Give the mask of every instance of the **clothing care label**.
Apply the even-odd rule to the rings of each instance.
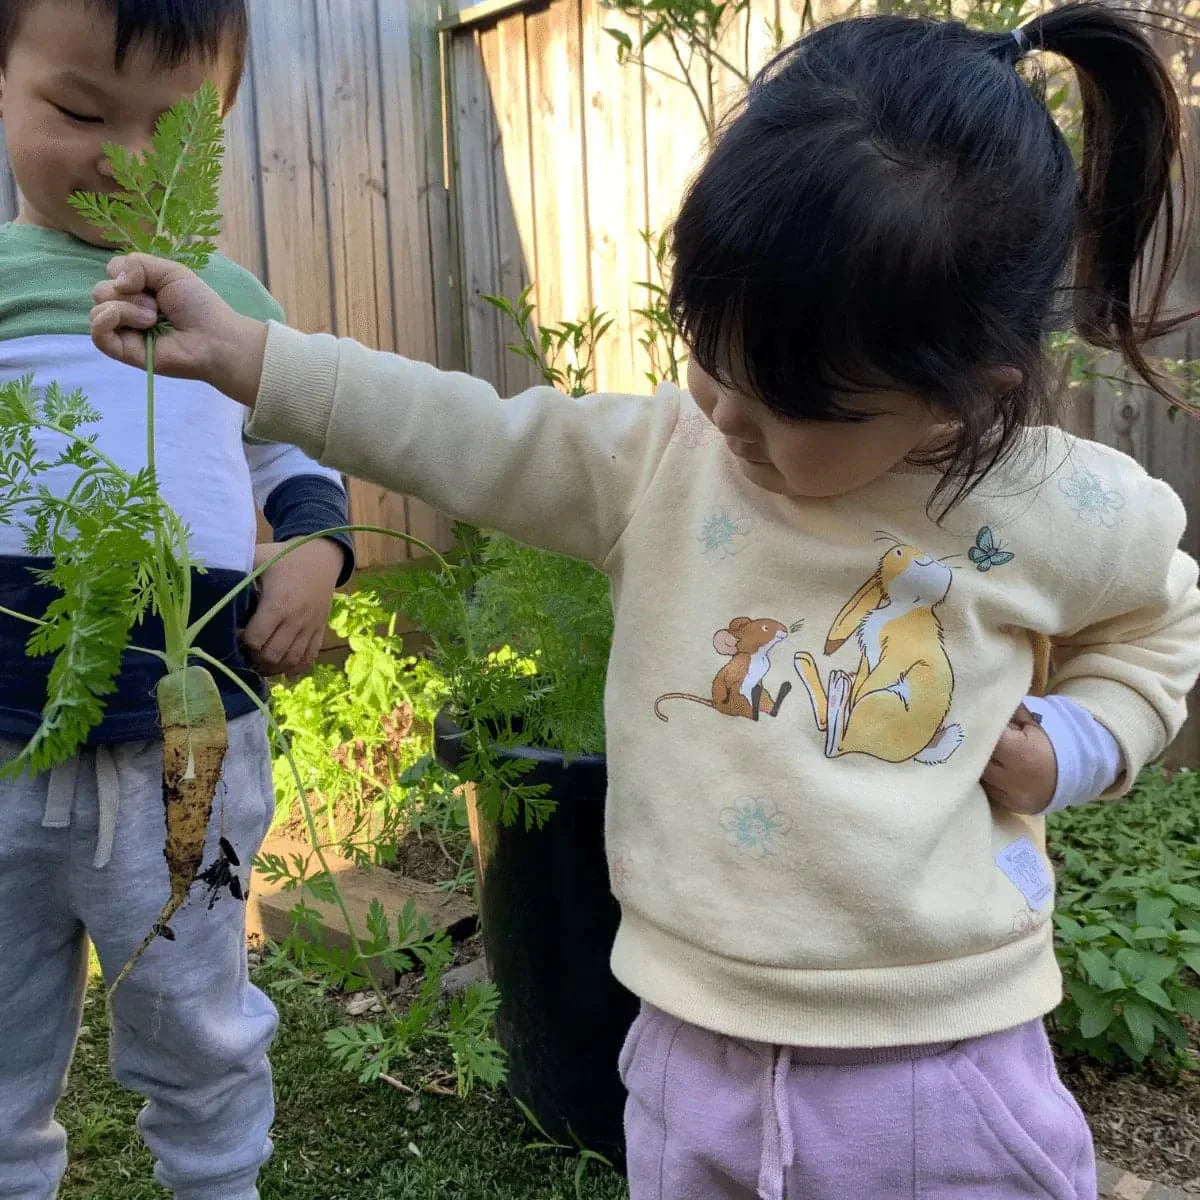
[[[1053,898],[1054,882],[1045,860],[1029,838],[1023,837],[1012,843],[995,857],[996,864],[1011,882],[1017,887],[1033,910],[1039,911]]]

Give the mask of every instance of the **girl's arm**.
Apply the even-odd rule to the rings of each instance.
[[[165,316],[171,326],[156,342],[156,368],[160,373],[204,380],[255,411],[247,431],[255,437],[292,443],[327,465],[401,493],[414,495],[456,518],[506,532],[521,540],[600,564],[606,559],[650,484],[675,427],[680,405],[679,392],[665,387],[657,399],[611,395],[576,400],[542,387],[503,402],[489,384],[323,334],[304,335],[272,321],[268,326],[235,313],[192,272],[174,262],[132,254],[111,260],[108,280],[95,288],[91,336],[100,350],[129,365],[145,366],[143,331]]]
[[[414,495],[455,518],[504,531],[524,542],[602,563],[627,524],[663,456],[678,417],[678,392],[664,390],[657,399],[609,394],[575,399],[543,386],[503,401],[487,382],[365,347],[327,334],[304,335],[274,322],[270,324],[258,394],[249,430],[254,436],[291,440],[324,463],[397,492]]]
[[[1126,770],[1105,794],[1111,796],[1128,790],[1145,764],[1160,756],[1179,731],[1187,715],[1187,698],[1200,673],[1200,593],[1197,589],[1197,563],[1177,548],[1186,520],[1181,502],[1166,485],[1145,476],[1126,509],[1131,514],[1122,551],[1100,567],[1106,577],[1080,623],[1054,634],[1054,667],[1050,692],[1072,700],[1109,730],[1119,746]]]

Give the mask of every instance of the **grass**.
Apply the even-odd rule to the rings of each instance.
[[[277,1098],[274,1156],[259,1178],[262,1200],[578,1200],[626,1200],[625,1181],[603,1165],[589,1163],[578,1193],[575,1184],[577,1158],[529,1148],[538,1139],[505,1093],[479,1090],[465,1100],[423,1094],[416,1112],[409,1107],[412,1098],[384,1084],[364,1086],[332,1064],[321,1038],[338,1016],[332,1005],[309,993],[276,998],[282,1018],[272,1056]],[[107,1065],[107,1023],[100,984],[93,979],[85,1012],[84,1029],[59,1117],[69,1132],[72,1161],[60,1200],[161,1200],[167,1194],[151,1180],[151,1160],[133,1125],[142,1100],[111,1081]]]

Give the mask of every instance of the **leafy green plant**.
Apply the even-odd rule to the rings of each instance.
[[[444,684],[426,659],[404,653],[402,640],[396,633],[396,613],[386,609],[379,595],[370,588],[335,595],[329,625],[349,648],[342,664],[318,663],[301,681],[275,684],[270,703],[279,729],[308,788],[310,802],[321,811],[330,841],[336,842],[342,853],[365,861],[377,861],[394,842],[429,817],[417,809],[416,783],[422,783],[420,800],[429,803],[435,796],[424,773],[416,780],[410,771],[428,752],[430,726],[444,696]],[[278,752],[273,760],[278,822],[288,820],[297,802],[297,783],[285,756]]]
[[[1141,380],[1134,377],[1116,353],[1092,346],[1074,333],[1057,333],[1047,339],[1047,352],[1062,365],[1062,377],[1068,392],[1088,390],[1098,382],[1104,384],[1118,401],[1149,390]],[[1174,392],[1174,402],[1167,413],[1173,420],[1181,412],[1194,416],[1200,413],[1200,360],[1172,357],[1157,357],[1150,360]]]
[[[635,313],[644,323],[638,341],[646,356],[649,366],[645,376],[652,389],[665,381],[682,386],[686,355],[686,348],[671,316],[668,301],[668,284],[670,245],[667,234],[643,230],[640,235],[652,258],[656,278],[640,282],[636,285],[645,291],[646,297],[642,307],[635,309]]]
[[[434,640],[433,664],[445,684],[448,707],[460,729],[457,778],[474,786],[476,802],[486,819],[510,823],[522,818],[527,828],[542,826],[554,809],[545,786],[524,779],[534,764],[504,752],[525,744],[552,747],[571,757],[604,749],[603,689],[613,627],[607,578],[586,563],[521,545],[511,538],[460,524],[455,527],[455,546],[438,569],[406,571],[379,581],[381,599],[410,616]],[[539,326],[534,320],[529,287],[517,299],[487,298],[512,321],[517,337],[509,350],[536,365],[545,382],[580,398],[592,390],[596,346],[613,326],[609,316],[594,310],[581,321]]]
[[[745,87],[757,65],[751,62],[752,31],[749,0],[601,0],[605,8],[622,14],[638,25],[637,39],[623,29],[609,28],[605,30],[616,43],[619,62],[637,64],[686,88],[693,98],[708,135],[714,132],[721,117],[717,79],[723,70]],[[647,62],[646,50],[657,42],[665,44],[671,52],[678,75]],[[737,45],[733,45],[731,35],[744,16],[746,20]],[[812,21],[813,12],[810,0],[806,0],[803,19],[807,27]],[[769,28],[776,46],[783,40],[777,23]]]
[[[528,1122],[541,1136],[542,1140],[528,1143],[527,1149],[534,1152],[565,1152],[576,1156],[576,1165],[573,1183],[578,1200],[584,1200],[583,1185],[589,1169],[592,1165],[599,1165],[614,1171],[613,1163],[605,1156],[585,1147],[576,1135],[573,1145],[567,1145],[552,1138],[529,1107],[516,1096],[514,1101]]]
[[[346,1023],[327,1032],[325,1042],[334,1060],[358,1075],[360,1082],[370,1083],[392,1070],[394,1063],[410,1056],[436,1038],[450,1043],[460,1096],[468,1094],[478,1081],[492,1086],[504,1081],[504,1053],[491,1035],[499,993],[490,981],[473,984],[445,1005],[441,1002],[441,982],[454,957],[453,945],[446,931],[432,931],[411,899],[397,918],[394,934],[381,904],[373,900],[367,917],[368,936],[360,950],[381,967],[401,974],[420,969],[423,974],[416,994],[399,1018],[388,1022]],[[319,942],[320,919],[303,900],[293,909],[291,933],[274,949],[264,964],[275,977],[272,989],[282,993],[328,984],[350,992],[368,986],[370,980],[354,952]],[[306,889],[317,900],[331,896],[332,881],[321,876],[307,876],[299,866],[294,872],[278,856],[266,856],[262,869],[267,879]]]
[[[1105,1063],[1153,1061],[1172,1069],[1198,1065],[1189,1056],[1187,1030],[1181,1018],[1200,1020],[1200,773],[1182,770],[1169,778],[1160,768],[1145,772],[1131,797],[1115,805],[1091,805],[1054,815],[1048,823],[1052,847],[1060,861],[1058,910],[1055,916],[1056,946],[1067,995],[1051,1021],[1062,1049],[1087,1054]]]
[[[506,347],[511,352],[533,364],[546,383],[573,396],[582,396],[591,390],[596,346],[612,327],[613,321],[609,315],[594,308],[580,321],[562,321],[556,325],[536,325],[533,320],[534,305],[531,300],[534,286],[531,282],[515,300],[486,294],[483,298],[508,317],[516,329],[518,340]]]

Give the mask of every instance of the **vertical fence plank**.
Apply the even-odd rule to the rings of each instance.
[[[407,11],[389,0],[375,0],[376,8],[386,202],[389,232],[388,254],[385,261],[392,279],[393,344],[398,353],[428,361],[437,360],[437,304],[433,302],[433,276],[429,243],[430,204],[444,203],[441,163],[441,118],[430,127],[421,104],[426,81],[409,70],[415,65],[421,70],[425,61],[419,45],[425,38],[413,38]],[[429,179],[427,140],[435,144],[435,178]],[[438,291],[449,294],[444,285]]]
[[[706,134],[701,107],[704,99],[694,69],[686,78],[681,64],[665,38],[659,38],[646,49],[644,60],[646,184],[647,190],[647,217],[650,229],[657,234],[668,230],[676,215],[688,182],[700,165]]]
[[[376,0],[389,235],[388,273],[391,278],[395,349],[402,355],[453,366],[449,344],[452,323],[449,316],[452,294],[449,261],[448,199],[443,177],[443,134],[437,9],[429,0],[413,0],[405,7],[388,0]],[[401,528],[441,550],[449,544],[449,520],[417,499],[389,495],[387,505],[388,525]],[[394,562],[422,556],[413,548],[390,539],[389,547],[377,551],[385,561]],[[448,343],[444,351],[440,344],[439,333],[444,331]]]
[[[334,332],[380,350],[394,350],[388,231],[383,155],[383,128],[374,4],[356,0],[315,0],[319,78],[322,82],[322,116],[326,157],[326,188],[330,225],[330,267],[332,279]],[[358,479],[349,484],[352,522],[388,528],[404,520],[404,502],[385,489]],[[360,534],[357,539],[360,560],[366,568],[393,561],[395,540],[380,534]]]
[[[499,260],[496,238],[494,179],[492,168],[492,130],[491,101],[479,47],[478,32],[473,33],[453,40],[456,185],[463,233],[462,252],[467,359],[468,370],[500,386],[502,373],[502,353],[498,313],[483,297],[497,289]]]
[[[324,153],[312,0],[256,0],[249,6],[258,116],[259,158],[266,245],[266,270],[274,293],[285,306],[290,323],[308,331],[330,331],[334,327],[330,291],[329,238],[326,206]]]
[[[17,216],[19,205],[19,198],[15,180],[9,162],[4,135],[3,122],[0,120],[0,221],[7,222],[12,220]]]
[[[394,350],[394,330],[391,311],[387,209],[385,193],[377,33],[373,0],[316,0],[317,66],[322,88],[321,118],[324,131],[326,191],[330,224],[329,250],[333,284],[334,331],[377,349]]]
[[[446,160],[449,96],[453,82],[448,62],[442,60],[446,42],[437,28],[444,9],[439,0],[408,0],[410,56],[416,112],[413,125],[418,153],[424,164],[417,171],[420,200],[426,220],[427,251],[433,288],[433,313],[437,343],[436,361],[445,368],[461,368],[465,363],[460,314],[455,298],[461,282],[457,278],[459,269],[453,254],[451,181]],[[402,71],[402,60],[397,60],[396,71]]]
[[[582,61],[579,0],[560,0],[547,8],[528,13],[526,21],[531,113],[531,137],[536,150],[533,159],[534,190],[537,200],[537,257],[541,276],[537,282],[539,320],[551,324],[584,316],[591,304],[585,176],[580,83]]]
[[[641,148],[644,124],[639,66],[617,62],[617,43],[604,30],[612,26],[637,37],[637,26],[603,6],[599,0],[583,0],[583,72],[588,221],[591,236],[590,257],[594,305],[613,316],[615,324],[597,348],[597,386],[608,390],[645,388],[646,359],[638,342],[642,322],[634,310],[645,305],[647,296],[637,283],[649,279],[649,257],[640,235],[645,220],[645,168]]]
[[[523,14],[517,13],[480,32],[480,48],[494,116],[494,137],[491,156],[498,262],[495,294],[514,301],[536,277],[534,269],[535,254],[529,124],[528,84]],[[513,395],[541,379],[534,365],[504,348],[519,335],[508,317],[500,315],[498,331],[502,350],[500,382],[504,395]]]
[[[235,106],[226,118],[225,153],[221,181],[221,232],[217,241],[220,251],[253,274],[270,289],[270,283],[266,268],[265,238],[262,218],[255,87],[255,74],[251,68],[243,78]]]

